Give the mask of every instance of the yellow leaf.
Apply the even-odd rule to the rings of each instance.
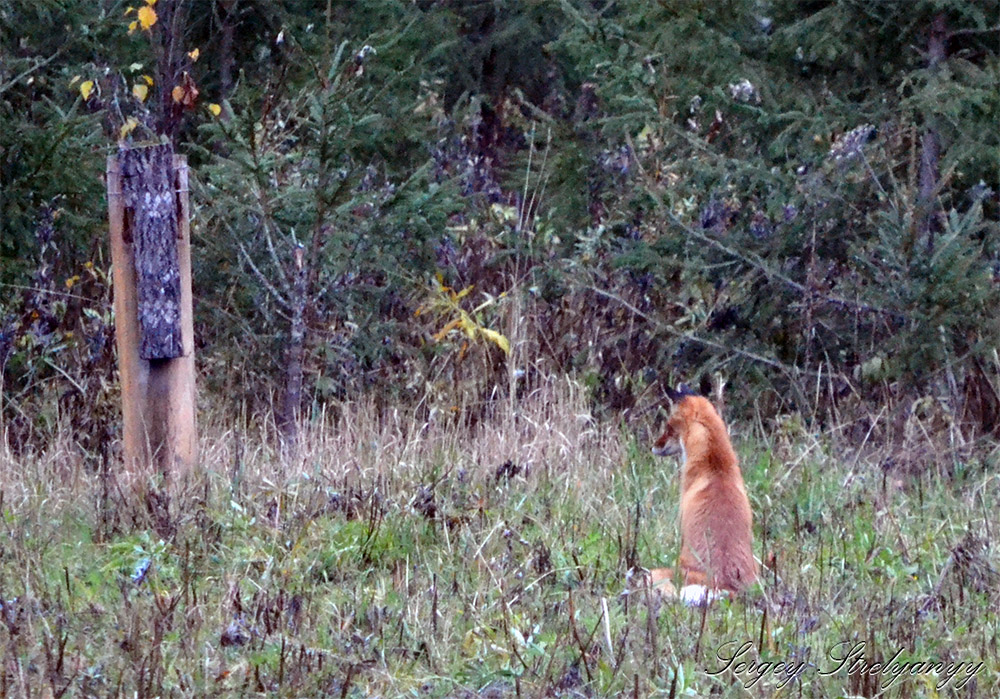
[[[145,0],[146,4],[151,7],[152,6],[156,4],[157,0]]]
[[[139,122],[133,117],[129,117],[125,123],[122,126],[120,130],[120,138],[123,139],[137,127]]]
[[[480,328],[478,324],[465,312],[461,310],[460,325],[466,335],[470,340],[474,340],[478,331]]]
[[[141,8],[137,11],[138,20],[142,29],[147,31],[157,22],[157,13],[148,5]]]
[[[187,54],[192,61],[195,62],[199,59],[200,51],[197,47]]]
[[[70,80],[69,87],[72,88],[75,84],[75,83],[81,79],[81,75],[75,75],[71,81]]]
[[[173,88],[171,92],[171,96],[175,102],[179,103],[183,100],[185,93],[184,88],[178,85]]]
[[[491,207],[491,211],[497,220],[503,222],[512,222],[518,220],[518,212],[516,208],[512,206],[495,203]]]
[[[79,88],[81,95],[85,101],[89,100],[91,94],[94,88],[94,81],[88,80],[80,84],[80,88]]]
[[[138,21],[132,21],[129,25],[128,33],[131,34],[135,32],[138,27]]]
[[[219,104],[214,103],[208,105],[209,110],[214,116],[218,117],[221,113],[222,110]]]
[[[653,139],[654,133],[653,126],[646,124],[636,137],[636,142],[641,146],[647,146],[651,144]]]
[[[131,6],[129,6],[126,10],[124,14],[124,16],[129,16],[130,14],[135,12],[135,8]]]
[[[437,333],[433,337],[434,340],[440,342],[449,332],[457,327],[461,324],[461,319],[454,319],[447,324]]]
[[[501,334],[493,330],[485,328],[481,328],[480,330],[484,337],[493,342],[505,352],[505,354],[510,354],[510,345],[508,339]]]
[[[132,93],[140,102],[144,102],[148,95],[148,86],[144,84],[134,84],[132,89]]]
[[[151,86],[155,83],[152,77],[145,74],[141,76],[141,79],[145,81],[147,85]]]
[[[473,289],[475,285],[471,285],[462,290],[458,294],[454,296],[454,300],[456,301],[461,299],[468,295]]]

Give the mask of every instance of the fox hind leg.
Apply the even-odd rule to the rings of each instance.
[[[669,568],[655,568],[647,570],[640,570],[635,572],[635,578],[638,583],[636,589],[647,587],[653,592],[668,598],[677,598],[677,590],[673,582],[674,574],[673,569]]]

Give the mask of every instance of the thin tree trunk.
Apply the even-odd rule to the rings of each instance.
[[[173,98],[172,93],[173,88],[178,85],[182,76],[182,58],[184,54],[184,38],[187,18],[184,3],[179,0],[161,0],[155,7],[157,21],[154,27],[154,34],[158,37],[157,56],[157,72],[155,84],[159,94],[159,113],[157,123],[157,132],[164,135],[174,142],[179,131],[183,109]]]
[[[303,248],[299,247],[295,252],[295,276],[292,286],[291,311],[292,315],[289,341],[286,351],[285,378],[285,387],[278,419],[278,425],[283,445],[287,447],[295,444],[298,436],[298,422],[303,382],[303,370],[307,325],[306,320],[307,288],[307,271],[304,262]]]
[[[219,70],[220,94],[222,99],[228,99],[232,91],[233,85],[233,68],[235,64],[233,49],[236,29],[239,21],[239,0],[231,2],[224,2],[220,3],[226,12],[220,20],[221,24],[221,37],[219,47]]]
[[[918,238],[926,240],[928,255],[934,251],[935,237],[939,227],[935,200],[939,185],[939,167],[941,151],[940,135],[935,123],[934,117],[928,114],[925,118],[925,129],[922,141],[919,180],[918,207]],[[938,13],[932,21],[928,43],[928,67],[932,73],[937,71],[947,55],[947,33],[944,13]]]

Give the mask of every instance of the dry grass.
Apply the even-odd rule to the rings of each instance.
[[[899,480],[863,458],[840,459],[836,442],[819,434],[745,436],[737,440],[755,511],[756,552],[771,565],[765,583],[746,598],[695,610],[621,592],[630,566],[668,564],[677,550],[675,463],[649,457],[644,443],[623,427],[592,418],[583,391],[571,381],[555,381],[515,401],[503,400],[473,427],[461,423],[462,411],[377,411],[369,404],[348,405],[305,428],[295,458],[279,458],[268,425],[244,418],[240,430],[211,415],[202,421],[202,468],[167,501],[147,509],[125,503],[111,474],[86,467],[71,444],[57,441],[44,453],[26,456],[1,455],[0,641],[4,655],[0,691],[9,696],[608,696],[621,694],[678,696],[875,695],[891,678],[836,671],[828,652],[839,642],[866,641],[869,659],[932,660],[985,662],[973,679],[955,676],[941,694],[966,680],[958,695],[992,697],[997,693],[998,591],[995,513],[1000,505],[995,465],[969,460]],[[780,691],[782,676],[755,677],[718,670],[721,644],[752,642],[745,660],[805,662],[801,674]],[[932,696],[943,676],[899,676],[882,696]]]

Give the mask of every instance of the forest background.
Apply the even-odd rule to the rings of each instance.
[[[262,3],[233,1],[158,5],[159,21],[145,27],[135,9],[108,2],[4,3],[2,13],[2,313],[3,425],[11,445],[45,438],[66,415],[92,458],[114,440],[117,428],[103,169],[117,139],[140,142],[164,133],[191,163],[197,338],[202,391],[293,429],[294,417],[366,393],[479,419],[501,390],[529,390],[540,376],[568,373],[583,381],[599,409],[620,413],[656,405],[671,382],[724,376],[731,405],[752,406],[765,419],[794,414],[807,421],[857,421],[852,430],[898,440],[908,417],[952,423],[970,440],[1000,430],[997,359],[1000,245],[998,241],[997,12],[978,2],[485,3],[481,2]],[[880,405],[887,411],[877,426],[865,420]]]
[[[0,0],[0,423],[8,516],[36,524],[11,534],[18,573],[0,574],[0,585],[44,602],[6,615],[8,656],[21,658],[0,680],[30,686],[24,667],[44,667],[50,688],[122,687],[166,693],[227,682],[264,688],[313,686],[286,663],[286,647],[331,644],[300,615],[336,591],[309,587],[337,578],[354,599],[401,577],[412,556],[454,561],[453,598],[466,604],[425,637],[398,629],[405,660],[380,661],[385,685],[372,678],[369,638],[395,635],[392,613],[425,615],[431,598],[407,594],[342,618],[344,638],[363,626],[369,634],[328,669],[338,690],[401,691],[398,678],[450,674],[473,686],[590,687],[602,692],[678,687],[697,670],[679,644],[653,668],[627,658],[659,657],[654,627],[621,658],[601,645],[601,601],[631,567],[675,551],[676,493],[650,502],[660,470],[645,454],[667,387],[682,381],[723,396],[744,460],[764,560],[773,541],[795,540],[805,563],[772,568],[774,595],[758,631],[786,616],[812,635],[812,613],[837,608],[838,630],[890,639],[925,631],[930,618],[899,622],[894,604],[950,610],[960,653],[983,655],[996,646],[996,600],[975,581],[996,579],[990,523],[1000,430],[1000,14],[995,3],[966,0],[499,1],[381,0],[358,2]],[[190,163],[196,347],[206,478],[200,504],[166,516],[129,512],[113,491],[121,440],[104,170],[119,142],[135,145],[167,138]],[[102,661],[83,611],[120,593],[70,564],[45,563],[38,532],[81,545],[66,522],[80,522],[97,561],[124,581],[143,560],[159,566],[161,596],[143,598],[122,582],[113,657]],[[178,639],[166,624],[198,575],[220,581],[221,597]],[[541,631],[510,616],[510,600],[526,568],[560,585],[533,587]],[[264,578],[304,552],[338,544],[295,585]],[[845,599],[826,572],[843,540],[839,573],[884,564]],[[15,632],[17,614],[43,618],[56,608],[79,621]],[[225,651],[204,666],[186,642],[220,635]],[[54,650],[61,640],[92,661],[74,674]],[[281,523],[302,535],[283,549],[262,527]],[[280,465],[277,443],[299,444],[299,472]],[[509,534],[525,507],[524,560],[516,558]],[[873,608],[872,594],[898,575],[886,607]],[[493,577],[460,572],[471,552]],[[923,515],[933,510],[944,523],[929,540]],[[248,642],[259,654],[240,664],[231,654]],[[328,524],[328,537],[304,533],[317,516]],[[983,602],[944,603],[949,588]],[[626,486],[614,475],[624,462],[634,466]],[[446,674],[443,647],[461,651]],[[344,565],[369,572],[345,583]],[[472,542],[453,551],[452,530]],[[331,463],[346,469],[319,485]],[[207,574],[222,559],[236,567]]]

